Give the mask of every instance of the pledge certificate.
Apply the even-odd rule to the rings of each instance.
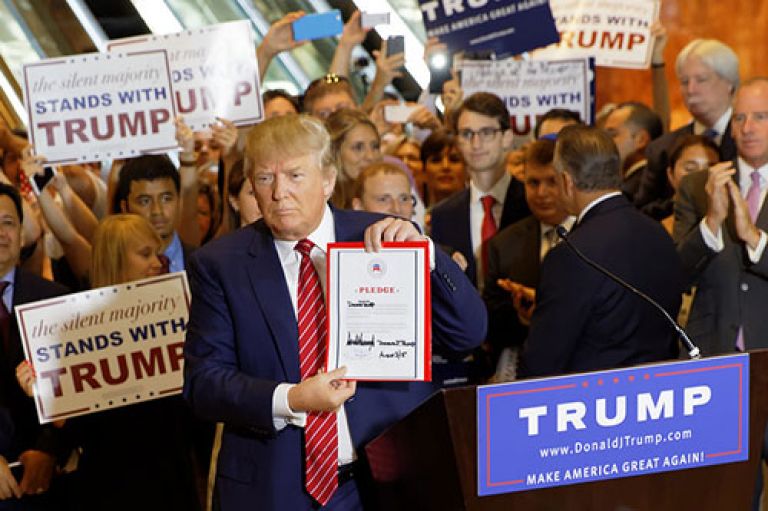
[[[401,380],[431,380],[431,319],[430,315],[429,242],[385,242],[379,252],[364,252],[363,243],[332,243],[328,245],[328,255],[326,297],[329,330],[326,367],[329,371],[342,366],[347,366],[346,379],[392,381]]]

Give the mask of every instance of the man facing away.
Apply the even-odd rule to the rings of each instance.
[[[543,263],[529,335],[523,354],[521,372],[525,376],[541,376],[618,367],[672,358],[679,353],[675,331],[654,307],[581,260],[566,243],[561,243],[549,252]],[[599,129],[580,126],[568,126],[559,133],[555,151],[555,166],[560,180],[566,209],[578,218],[568,238],[571,244],[585,255],[653,298],[673,317],[677,315],[681,300],[682,269],[672,241],[659,223],[640,213],[620,192],[621,178],[618,149],[608,135]]]

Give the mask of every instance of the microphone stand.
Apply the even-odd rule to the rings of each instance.
[[[584,262],[620,285],[638,296],[655,307],[666,319],[671,324],[688,351],[688,354],[691,359],[701,359],[701,354],[699,348],[693,343],[687,334],[683,329],[668,313],[663,307],[645,293],[636,288],[605,268],[590,259],[586,256],[568,240],[568,231],[561,225],[557,225],[556,230],[558,235],[568,247],[571,250]]]

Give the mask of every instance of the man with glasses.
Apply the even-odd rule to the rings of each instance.
[[[433,208],[431,219],[431,236],[436,243],[448,246],[462,253],[468,261],[467,274],[471,281],[479,288],[483,287],[487,261],[487,241],[500,229],[530,214],[524,195],[524,185],[506,173],[506,154],[512,148],[513,134],[510,128],[510,116],[502,100],[494,94],[479,92],[468,97],[459,108],[454,117],[459,149],[465,161],[465,169],[470,179],[469,188],[455,194]]]

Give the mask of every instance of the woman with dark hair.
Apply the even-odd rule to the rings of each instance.
[[[427,195],[425,199],[426,204],[431,207],[453,194],[465,188],[466,184],[466,178],[464,170],[464,162],[453,137],[450,133],[444,130],[434,131],[421,145],[421,160],[423,164],[426,181]]]
[[[262,215],[255,197],[251,181],[244,176],[244,160],[239,160],[232,168],[228,177],[226,192],[226,204],[224,210],[224,218],[218,231],[216,238],[252,223],[260,219]]]

